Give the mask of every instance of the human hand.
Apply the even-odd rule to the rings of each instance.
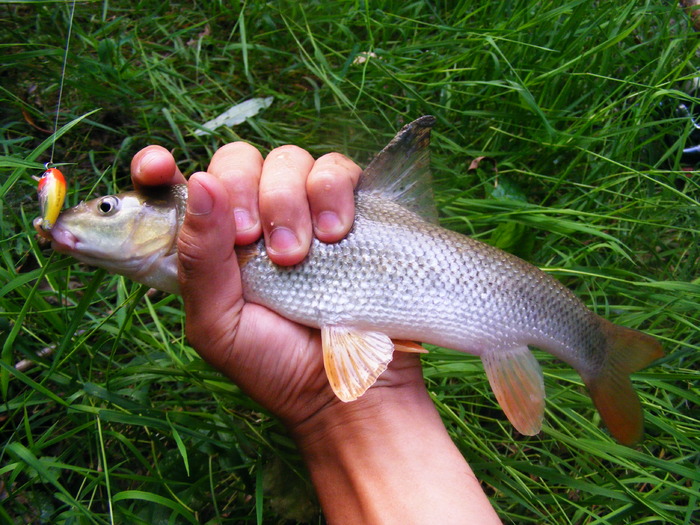
[[[272,150],[265,160],[249,143],[237,142],[225,146],[216,152],[206,173],[196,173],[189,180],[188,212],[179,237],[181,287],[186,311],[186,328],[189,341],[202,357],[229,377],[254,399],[278,416],[293,430],[299,421],[309,422],[323,407],[339,405],[326,380],[318,331],[291,322],[261,306],[244,302],[234,246],[255,242],[263,233],[271,260],[282,265],[296,264],[306,257],[313,235],[325,242],[336,242],[346,235],[352,225],[354,214],[353,190],[362,169],[338,152],[325,155],[315,161],[306,151],[291,145]],[[134,186],[185,182],[168,150],[151,145],[138,153],[131,162]],[[418,359],[414,356],[397,354],[395,363],[380,379],[378,387],[404,385],[424,389]],[[354,406],[337,406],[342,412],[357,410],[374,396],[369,395],[365,401]]]

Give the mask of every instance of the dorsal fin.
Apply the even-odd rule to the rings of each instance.
[[[430,131],[436,120],[434,116],[426,115],[403,127],[389,144],[377,154],[363,173],[358,184],[357,191],[379,194],[396,202],[433,223],[437,224],[437,211],[433,197],[429,167],[429,153]]]

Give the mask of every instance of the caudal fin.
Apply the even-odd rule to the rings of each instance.
[[[631,446],[640,441],[643,435],[643,417],[641,405],[638,396],[634,390],[629,375],[647,366],[655,360],[663,356],[663,351],[659,342],[654,338],[641,332],[609,323],[606,320],[603,329],[607,338],[606,361],[599,373],[584,378],[594,403],[611,434],[622,444]]]

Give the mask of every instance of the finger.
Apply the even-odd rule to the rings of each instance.
[[[171,153],[161,146],[155,145],[151,145],[139,151],[132,159],[131,166],[132,182],[137,189],[142,186],[167,185],[178,184],[186,182],[184,177],[178,168]]]
[[[234,142],[221,147],[212,158],[208,171],[219,178],[226,188],[228,192],[236,226],[236,243],[242,245],[249,244],[255,241],[260,237],[262,230],[258,206],[258,189],[263,161],[262,155],[255,147],[244,142]]]
[[[306,188],[316,237],[325,242],[337,242],[347,234],[352,226],[354,219],[354,190],[362,171],[360,167],[348,158],[339,153],[330,153],[319,158],[315,163],[307,179]]]
[[[216,367],[223,367],[228,359],[232,346],[231,342],[239,323],[243,302],[238,265],[234,247],[235,226],[231,218],[231,208],[228,194],[223,184],[218,178],[207,173],[197,173],[191,177],[188,186],[188,198],[186,215],[178,239],[178,276],[185,306],[187,337],[191,343],[206,360]]]
[[[265,159],[260,183],[259,206],[268,255],[276,264],[291,265],[301,262],[308,252],[312,237],[312,224],[306,192],[306,180],[314,161],[309,153],[299,147],[287,145],[274,149]]]

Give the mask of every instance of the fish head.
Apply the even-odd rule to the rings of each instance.
[[[52,247],[57,251],[71,256],[87,264],[105,269],[144,284],[169,292],[178,293],[176,239],[184,214],[184,189],[177,186],[134,191],[105,196],[81,203],[61,213],[51,231]]]

